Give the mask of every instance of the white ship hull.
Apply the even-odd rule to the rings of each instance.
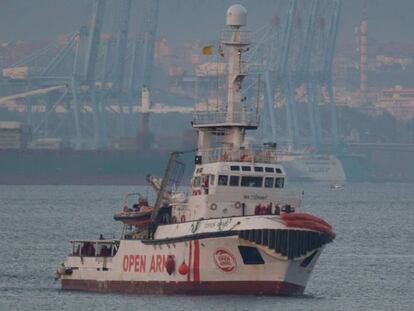
[[[325,244],[317,243],[295,254],[286,249],[282,250],[268,239],[270,235],[280,230],[309,232],[302,229],[289,229],[284,226],[278,216],[256,216],[229,220],[208,220],[201,222],[192,222],[164,226],[158,235],[159,239],[149,240],[121,240],[117,254],[112,257],[91,257],[69,256],[65,263],[65,267],[71,267],[71,274],[61,276],[62,289],[104,292],[116,292],[146,294],[236,294],[283,295],[302,294],[305,288],[313,268]],[[267,230],[244,230],[210,231],[206,228],[233,224],[242,229],[257,227],[257,223],[262,223]],[[243,257],[240,247],[255,248],[264,262],[245,263],[253,258]],[[170,275],[167,271],[167,259],[172,255],[174,259],[174,270]],[[193,231],[197,225],[197,234],[175,235],[172,230],[178,226],[178,232]],[[181,275],[179,267],[184,262],[188,269],[187,273]],[[297,247],[304,246],[297,235],[296,242]],[[262,235],[248,237],[249,233],[258,232]],[[323,234],[314,232],[314,236]]]
[[[342,183],[346,181],[346,176],[342,165],[339,159],[332,155],[317,155],[295,154],[283,154],[278,157],[278,161],[283,165],[290,180],[295,181],[305,181],[328,182],[335,182]]]

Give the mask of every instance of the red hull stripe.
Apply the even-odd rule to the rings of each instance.
[[[187,281],[190,281],[191,279],[191,275],[192,271],[191,267],[192,263],[192,241],[189,241],[189,252],[188,267],[189,267],[187,277]]]
[[[200,280],[200,269],[199,271],[200,265],[200,260],[199,251],[200,253],[199,246],[199,242],[200,241],[196,240],[194,242],[194,280],[195,282],[199,282]]]
[[[221,281],[199,282],[180,282],[144,281],[108,281],[82,280],[64,279],[62,282],[62,289],[69,290],[74,290],[89,291],[107,293],[113,292],[135,294],[164,294],[171,295],[175,294],[198,295],[221,295],[229,294],[266,295],[294,295],[303,294],[304,287],[285,282],[267,281]]]

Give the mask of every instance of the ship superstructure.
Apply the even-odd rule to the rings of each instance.
[[[311,272],[325,245],[334,239],[335,235],[330,225],[320,218],[299,211],[301,196],[285,189],[286,175],[282,166],[277,162],[275,146],[271,144],[255,147],[245,143],[245,131],[257,129],[258,125],[258,116],[255,109],[251,109],[241,94],[243,80],[247,74],[243,53],[248,49],[247,32],[241,31],[247,20],[247,10],[242,5],[232,5],[227,12],[227,28],[223,35],[222,41],[228,60],[227,102],[215,111],[195,114],[192,125],[198,132],[198,145],[190,193],[186,194],[176,191],[183,165],[179,159],[179,153],[172,153],[162,180],[151,176],[146,177],[157,193],[157,200],[152,204],[138,194],[138,202],[130,207],[127,203],[122,211],[114,217],[126,224],[126,230],[120,240],[72,241],[71,253],[65,262],[56,272],[63,289],[84,290],[107,292],[176,294],[253,294],[270,295],[303,293]]]

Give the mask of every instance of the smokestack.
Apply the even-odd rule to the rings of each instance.
[[[367,65],[368,43],[368,33],[367,10],[367,5],[366,2],[363,13],[363,17],[360,26],[360,56],[360,91],[362,95],[363,99],[363,103],[364,105],[368,104],[368,84]]]
[[[151,107],[150,98],[150,93],[148,88],[144,86],[143,88],[142,86],[141,99],[141,106],[142,118],[141,129],[138,131],[137,136],[137,141],[138,147],[152,148],[152,135],[149,128],[149,121],[150,113],[149,111]]]
[[[142,90],[141,96],[142,118],[141,132],[144,138],[145,137],[149,134],[149,116],[150,102],[149,89],[144,86]]]

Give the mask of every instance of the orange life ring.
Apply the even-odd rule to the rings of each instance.
[[[251,157],[249,155],[245,154],[241,156],[240,159],[241,162],[247,162],[251,161]]]
[[[181,215],[181,219],[180,217],[181,222],[185,222],[186,220],[186,219],[185,215]]]
[[[235,202],[234,206],[236,209],[240,209],[241,207],[241,203],[239,202]]]

